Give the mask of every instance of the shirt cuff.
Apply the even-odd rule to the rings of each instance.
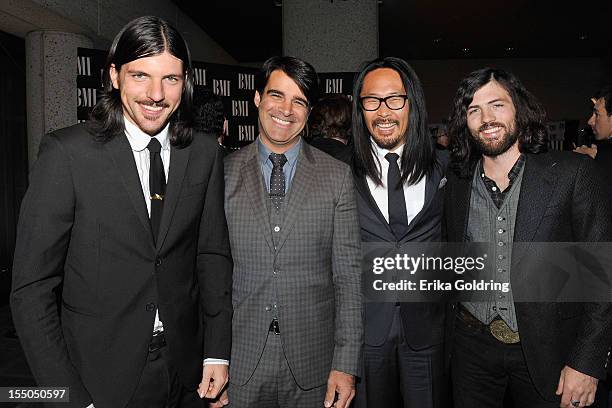
[[[92,403],[90,404],[85,408],[95,408],[93,403]]]
[[[209,358],[205,358],[203,364],[204,366],[214,364],[218,364],[225,365],[229,366],[229,361],[224,359]]]

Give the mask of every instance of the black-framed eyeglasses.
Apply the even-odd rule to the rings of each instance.
[[[369,96],[360,98],[360,103],[362,107],[365,111],[374,111],[378,110],[383,102],[384,102],[387,107],[392,110],[398,110],[402,109],[405,105],[408,95],[392,95],[384,98]]]

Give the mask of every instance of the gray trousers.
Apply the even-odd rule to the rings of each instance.
[[[230,379],[228,391],[231,408],[308,408],[323,407],[326,388],[326,384],[309,390],[301,389],[295,381],[283,352],[280,335],[269,332],[262,356],[251,379],[244,385],[233,384]]]

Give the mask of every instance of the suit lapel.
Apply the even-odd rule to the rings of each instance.
[[[448,231],[448,238],[450,242],[465,242],[467,234],[467,226],[469,215],[469,209],[471,194],[472,182],[475,170],[473,169],[469,176],[464,178],[453,177],[449,184],[449,188],[448,197],[445,201],[447,206],[450,207],[449,215],[445,214]]]
[[[373,197],[371,193],[365,177],[361,176],[355,178],[355,182],[356,190],[367,204],[369,208],[379,221],[381,225],[383,225],[387,231],[391,240],[395,240],[393,233],[389,225],[384,216],[380,210]]]
[[[191,146],[180,149],[171,146],[170,161],[170,165],[168,179],[164,201],[162,216],[159,233],[156,246],[159,251],[162,246],[166,236],[174,213],[185,175],[189,159],[189,154],[191,150]]]
[[[151,245],[153,245],[152,233],[146,205],[132,150],[126,136],[122,132],[113,137],[105,144],[105,148],[111,155],[112,159],[119,171],[123,184],[136,213],[144,229],[148,232],[151,237]]]
[[[257,142],[254,142],[247,148],[252,150],[243,164],[241,169],[241,173],[243,181],[243,185],[250,199],[249,201],[256,219],[263,229],[263,234],[268,245],[272,249],[274,248],[271,229],[265,200],[269,197],[266,196],[266,188],[263,179],[260,164],[258,158]]]
[[[426,181],[423,207],[419,212],[412,220],[409,224],[407,229],[405,233],[400,241],[405,239],[410,233],[413,229],[415,225],[417,225],[427,212],[432,201],[437,191],[440,179],[438,169],[435,169],[431,177],[427,177]]]
[[[300,209],[308,199],[310,195],[309,193],[314,182],[316,171],[315,162],[309,147],[303,140],[302,145],[296,165],[297,166],[291,183],[289,195],[285,200],[283,204],[285,213],[281,232],[278,243],[278,249],[280,249],[287,238],[295,222]]]
[[[514,242],[532,242],[535,234],[540,225],[543,216],[546,209],[546,205],[550,200],[555,187],[555,181],[553,173],[551,170],[556,164],[548,154],[538,155],[527,155],[523,175],[515,224]],[[527,249],[524,245],[514,247],[517,249],[513,256],[513,264],[518,263]]]

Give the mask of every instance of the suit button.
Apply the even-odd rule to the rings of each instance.
[[[156,258],[155,262],[155,266],[158,267],[162,265],[162,259],[160,258]]]
[[[273,230],[275,231],[273,232],[279,232],[280,230],[280,226],[276,225],[278,226],[275,226]]]
[[[147,310],[145,311],[151,312],[155,310],[156,309],[156,305],[153,303],[148,303],[145,308]]]
[[[265,307],[265,311],[267,311],[267,312],[271,311],[272,307],[270,305],[266,305]]]
[[[280,272],[279,268],[275,267],[274,266],[273,273],[275,275],[276,275]]]

